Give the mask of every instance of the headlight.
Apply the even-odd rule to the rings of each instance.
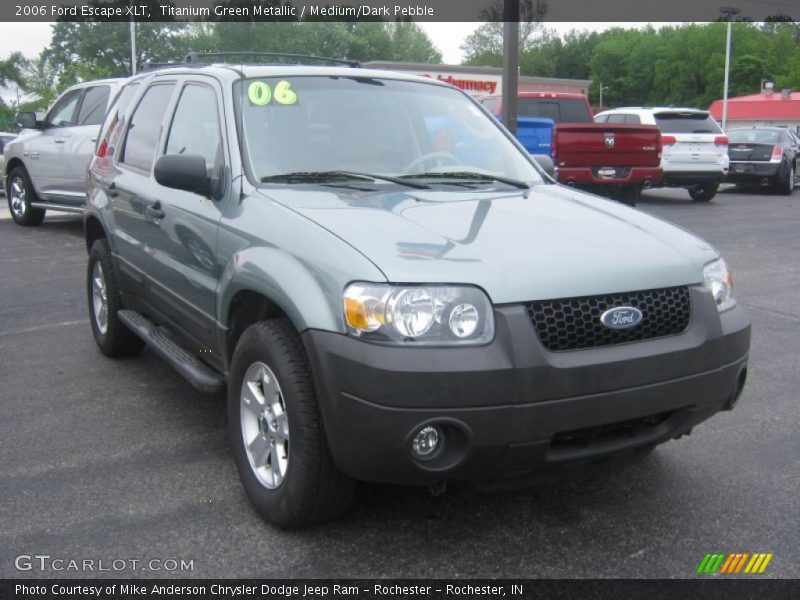
[[[720,258],[707,264],[704,268],[704,279],[706,287],[710,290],[720,312],[733,307],[736,303],[733,293],[733,281],[732,274],[723,258]]]
[[[344,310],[347,330],[350,335],[375,342],[422,345],[475,345],[489,343],[494,337],[494,325],[492,305],[485,293],[479,289],[471,286],[399,286],[383,284],[353,283],[344,292]]]

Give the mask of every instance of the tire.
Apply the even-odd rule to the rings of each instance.
[[[632,207],[635,206],[640,199],[641,195],[641,187],[638,185],[628,185],[621,188],[619,195],[619,201],[624,204]]]
[[[23,226],[36,226],[42,223],[45,216],[45,209],[35,208],[30,205],[31,201],[37,201],[38,199],[27,172],[23,166],[18,166],[11,170],[8,179],[7,202],[12,218],[16,224]]]
[[[688,188],[690,196],[695,202],[707,202],[714,198],[719,188],[719,183],[707,183],[705,184],[699,184]]]
[[[788,165],[786,176],[787,177],[778,179],[775,185],[775,188],[778,193],[785,195],[791,195],[794,191],[796,174],[794,164],[792,163]]]
[[[140,352],[144,345],[144,341],[127,328],[118,318],[117,314],[122,308],[120,293],[112,261],[108,242],[104,237],[95,241],[90,251],[87,270],[87,291],[90,322],[96,343],[102,353],[110,357],[130,356]],[[105,322],[103,322],[103,304],[105,315]]]
[[[352,500],[355,482],[338,471],[330,455],[322,423],[310,368],[299,335],[287,319],[274,319],[253,324],[243,333],[234,351],[228,388],[228,415],[231,444],[238,471],[248,497],[265,520],[281,528],[304,527],[332,520],[345,512]],[[264,397],[273,398],[268,410]]]

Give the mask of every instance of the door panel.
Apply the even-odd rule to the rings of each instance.
[[[158,186],[155,199],[164,215],[151,225],[152,268],[150,272],[153,283],[152,293],[161,309],[190,336],[202,345],[197,351],[215,349],[213,331],[216,309],[216,290],[223,266],[217,260],[217,233],[224,201],[210,199],[190,192]],[[224,163],[224,149],[220,126],[220,117],[217,99],[218,89],[202,84],[190,82],[183,87],[168,128],[164,154],[197,154],[205,159],[209,176],[221,180]],[[199,354],[201,358],[214,360],[211,356]]]

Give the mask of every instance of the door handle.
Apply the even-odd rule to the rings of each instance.
[[[158,201],[153,204],[145,208],[145,217],[156,221],[160,219],[164,218],[165,214],[161,207],[160,202]]]
[[[57,144],[61,144],[65,143],[65,138],[55,138],[53,142]]]

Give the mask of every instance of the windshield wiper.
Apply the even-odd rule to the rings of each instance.
[[[403,179],[388,176],[338,170],[331,170],[329,171],[301,171],[278,174],[261,178],[261,183],[282,182],[292,183],[325,182],[349,180],[377,180],[386,181],[409,187],[416,189],[429,189],[428,185],[410,182]]]
[[[520,189],[531,189],[527,183],[515,179],[478,172],[462,171],[454,172],[436,171],[400,176],[404,179],[449,179],[460,180],[459,184],[464,180],[473,180],[473,182],[489,182],[493,181],[505,184]]]

